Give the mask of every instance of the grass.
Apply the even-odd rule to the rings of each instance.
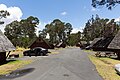
[[[93,65],[94,63],[98,72],[104,79],[105,80],[120,80],[120,76],[118,75],[114,69],[114,65],[120,63],[120,61],[118,60],[107,58],[104,57],[104,58],[95,57],[94,55],[89,55],[90,60],[93,62]]]
[[[49,54],[58,54],[60,52],[54,51]]]
[[[10,52],[10,54],[19,54],[19,57],[23,57],[23,51],[27,50],[29,50],[22,47],[16,47],[16,50]]]
[[[24,66],[25,65],[29,64],[33,61],[29,60],[14,60],[16,61],[11,61],[3,65],[0,65],[0,75],[4,75],[10,73],[15,70]]]

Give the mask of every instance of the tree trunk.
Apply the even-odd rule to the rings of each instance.
[[[5,63],[6,61],[6,52],[0,52],[0,65]]]

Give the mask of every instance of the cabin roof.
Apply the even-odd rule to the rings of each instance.
[[[5,52],[13,50],[17,49],[14,47],[14,46],[7,37],[3,34],[1,30],[0,31],[0,52]]]
[[[44,45],[47,45],[50,49],[51,47],[43,38],[39,37],[38,37],[34,39],[33,40],[28,48],[30,48],[35,44],[37,44],[36,47],[39,47],[37,46],[42,47],[41,45],[43,45],[43,44],[40,43],[46,43]],[[43,48],[44,48],[44,47],[43,46]]]
[[[96,48],[103,48],[103,49],[107,48],[109,44],[110,44],[114,37],[108,37],[104,38],[100,39],[102,40],[96,41],[98,42],[94,44],[93,47]]]
[[[90,45],[90,47],[91,47],[98,42],[98,41],[102,39],[103,38],[95,38]]]
[[[109,45],[108,48],[113,49],[120,49],[120,29],[113,39]]]

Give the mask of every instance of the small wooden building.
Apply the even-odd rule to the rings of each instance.
[[[95,44],[103,38],[96,38],[90,43],[89,47],[92,48],[94,44]]]
[[[116,35],[111,42],[108,47],[108,48],[113,49],[119,50],[120,48],[120,30],[117,35],[116,33]]]
[[[14,50],[15,50],[15,48],[11,42],[9,40],[2,32],[0,29],[0,64],[3,64],[6,60],[6,52],[8,52]]]
[[[107,38],[102,38],[93,45],[92,49],[95,51],[110,51],[108,48],[109,44],[110,44],[114,37],[105,37]]]
[[[47,49],[49,49],[53,48],[53,46],[49,46],[51,45],[47,43],[43,38],[39,37],[40,38],[36,38],[31,44],[28,48],[33,49],[31,48],[40,47]]]
[[[120,58],[120,29],[117,34],[115,36],[111,42],[108,47],[110,49],[116,53],[117,53],[119,60]]]

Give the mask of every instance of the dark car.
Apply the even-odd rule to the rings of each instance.
[[[31,56],[29,57],[34,56],[47,56],[48,54],[48,49],[45,49],[41,47],[35,47],[35,48],[28,50],[24,51],[23,54],[25,56]]]

